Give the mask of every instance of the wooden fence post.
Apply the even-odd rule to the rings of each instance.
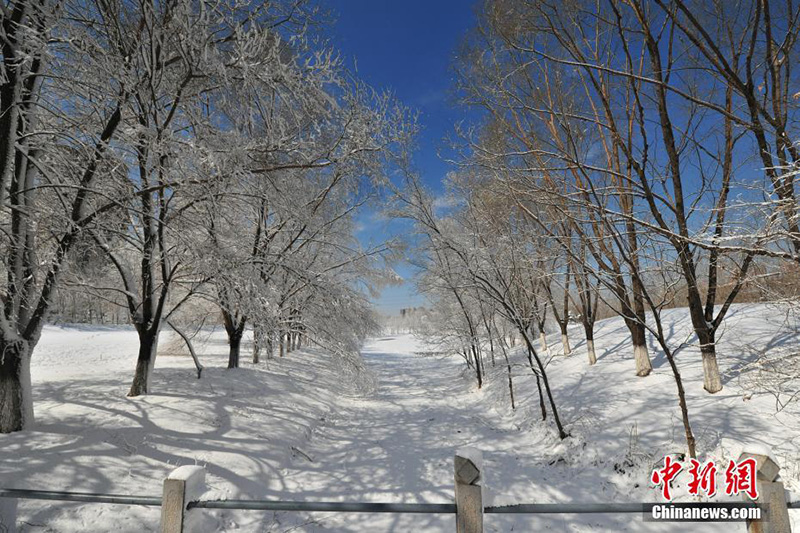
[[[750,458],[756,460],[758,498],[756,502],[763,505],[762,520],[752,521],[747,522],[748,533],[791,533],[791,525],[789,517],[784,485],[781,481],[777,481],[780,466],[766,454],[750,453],[745,452],[740,455],[739,461]]]
[[[164,481],[161,512],[161,533],[188,533],[192,531],[191,525],[187,518],[187,506],[189,502],[198,499],[205,490],[205,469],[200,466],[185,465],[173,470]]]
[[[454,463],[456,515],[457,533],[483,533],[483,517],[484,513],[482,495],[482,453],[477,450],[468,448],[456,451]]]

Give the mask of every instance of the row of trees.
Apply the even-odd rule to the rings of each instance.
[[[0,130],[0,304],[0,433],[21,430],[33,420],[30,360],[61,287],[123,308],[139,336],[139,353],[130,396],[148,393],[160,335],[166,323],[179,330],[182,309],[214,304],[221,312],[230,347],[229,367],[238,367],[242,335],[248,326],[255,330],[256,353],[277,343],[299,344],[301,335],[340,353],[352,352],[374,325],[366,300],[369,291],[387,279],[385,266],[393,251],[387,243],[365,250],[354,236],[354,217],[360,207],[381,192],[387,154],[404,142],[413,125],[403,108],[354,79],[334,52],[317,37],[328,18],[312,2],[293,0],[266,2],[255,0],[170,0],[163,2],[5,0],[1,5]]]
[[[599,0],[595,1],[502,0],[483,3],[478,24],[460,51],[455,65],[458,92],[464,104],[481,111],[481,126],[461,131],[456,172],[448,180],[456,208],[442,215],[414,179],[403,203],[404,214],[415,221],[425,245],[423,282],[448,317],[442,324],[454,336],[481,381],[481,348],[504,339],[502,322],[513,326],[529,352],[533,371],[542,382],[558,431],[565,437],[545,367],[534,346],[535,331],[543,332],[548,312],[562,332],[565,355],[570,352],[566,328],[572,310],[583,323],[590,365],[595,363],[593,332],[599,304],[621,316],[630,333],[635,374],[644,377],[652,371],[646,340],[648,332],[666,356],[673,373],[690,455],[696,454],[682,380],[674,356],[687,342],[673,337],[661,317],[666,307],[687,306],[703,363],[705,390],[714,394],[722,389],[716,349],[717,335],[730,306],[760,274],[796,271],[800,260],[800,232],[795,181],[800,153],[796,128],[798,116],[797,42],[800,12],[793,2],[742,0],[731,2],[698,2],[679,0]],[[548,350],[543,336],[540,353]]]

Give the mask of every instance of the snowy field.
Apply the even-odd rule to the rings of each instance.
[[[673,380],[666,359],[651,345],[654,374],[645,378],[635,377],[627,332],[620,319],[599,322],[596,335],[598,365],[589,368],[580,326],[572,329],[573,356],[559,356],[558,334],[550,336],[553,357],[547,370],[571,438],[560,442],[550,423],[539,422],[536,386],[523,365],[514,367],[518,410],[509,411],[505,373],[502,366],[480,392],[459,358],[425,354],[429,348],[410,335],[372,339],[362,351],[370,376],[337,364],[319,350],[305,350],[255,366],[246,362],[238,370],[227,370],[224,334],[208,334],[199,344],[205,371],[197,381],[191,360],[166,333],[155,371],[154,394],[134,399],[126,397],[135,361],[136,337],[131,329],[48,326],[34,355],[33,372],[37,421],[32,430],[0,436],[0,486],[159,496],[164,476],[177,465],[202,464],[208,468],[208,498],[263,498],[330,501],[452,502],[452,455],[457,448],[471,445],[484,451],[488,503],[514,503],[655,501],[659,492],[648,484],[650,468],[666,454],[683,450],[682,433]],[[735,459],[744,445],[771,446],[788,489],[800,490],[800,407],[792,402],[778,413],[774,396],[744,389],[750,383],[740,370],[763,354],[788,353],[797,348],[798,332],[776,306],[735,306],[727,320],[718,351],[725,389],[714,396],[704,393],[699,353],[689,346],[678,354],[700,458]],[[361,532],[454,531],[453,516],[197,511],[209,531],[330,531]],[[159,508],[22,501],[16,510],[19,531],[155,531],[159,520]],[[676,524],[643,523],[640,515],[584,515],[508,516],[486,515],[487,531],[670,531]],[[669,311],[674,341],[688,340],[689,322],[684,310]],[[745,531],[744,524],[702,524],[697,531]],[[800,528],[800,511],[791,511],[796,528]],[[682,480],[674,490],[686,498]]]

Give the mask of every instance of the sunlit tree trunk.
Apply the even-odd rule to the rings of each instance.
[[[155,365],[160,331],[160,325],[155,325],[148,328],[143,328],[139,333],[139,348],[136,367],[132,384],[128,396],[133,397],[150,393],[150,388],[152,373]]]
[[[588,359],[590,365],[595,365],[597,360],[596,356],[594,339],[593,334],[593,327],[585,322],[584,325],[587,348]]]
[[[0,343],[0,352],[3,356],[0,360],[0,433],[7,433],[24,429],[32,422],[34,417],[30,366],[31,350],[28,341],[20,340],[13,343]]]

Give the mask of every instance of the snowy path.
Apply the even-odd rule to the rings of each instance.
[[[407,501],[422,500],[446,500],[451,493],[451,457],[456,447],[489,438],[493,431],[476,415],[475,395],[465,390],[462,379],[442,380],[443,372],[459,372],[451,359],[417,356],[412,352],[417,348],[410,337],[400,337],[401,343],[386,339],[373,342],[362,352],[369,368],[378,375],[378,388],[371,397],[352,401],[315,435],[312,441],[314,454],[324,459],[310,471],[297,474],[310,479],[315,477],[328,478],[323,486],[332,488],[337,479],[347,479],[349,485],[340,489],[354,496]]]
[[[369,398],[350,401],[314,433],[305,450],[313,461],[298,457],[296,468],[284,472],[288,498],[302,492],[303,499],[316,500],[417,502],[452,502],[452,461],[455,450],[462,446],[473,446],[484,451],[487,484],[498,501],[534,502],[573,501],[591,502],[620,500],[611,483],[596,484],[596,472],[581,473],[567,467],[558,459],[564,448],[549,430],[522,430],[486,406],[491,401],[462,375],[463,365],[456,358],[415,354],[420,347],[410,335],[374,340],[362,352],[368,365],[378,378],[378,390]],[[284,512],[275,517],[280,522],[297,524],[305,531],[454,531],[454,517],[433,515],[315,515],[297,522]],[[548,516],[538,517],[486,515],[487,531],[528,531],[541,528],[559,531],[627,529],[632,518],[636,523],[632,529],[637,530],[643,525],[639,516],[616,517],[593,515],[589,517]]]
[[[362,352],[368,366],[376,375],[378,384],[375,393],[366,399],[352,400],[312,436],[307,452],[316,460],[298,465],[298,470],[287,473],[287,482],[301,490],[305,498],[355,501],[444,502],[452,501],[452,455],[458,446],[488,444],[499,431],[491,428],[478,416],[477,395],[468,391],[459,376],[458,363],[447,357],[414,355],[419,346],[410,335],[396,338],[389,337],[371,342]],[[414,525],[427,531],[437,526],[447,530],[453,530],[453,518],[421,515],[360,515],[358,524],[346,524],[346,518],[329,516],[320,523],[337,530],[360,531],[369,529],[363,522],[369,521],[374,530],[406,531]],[[456,379],[442,379],[445,372],[456,374]]]

